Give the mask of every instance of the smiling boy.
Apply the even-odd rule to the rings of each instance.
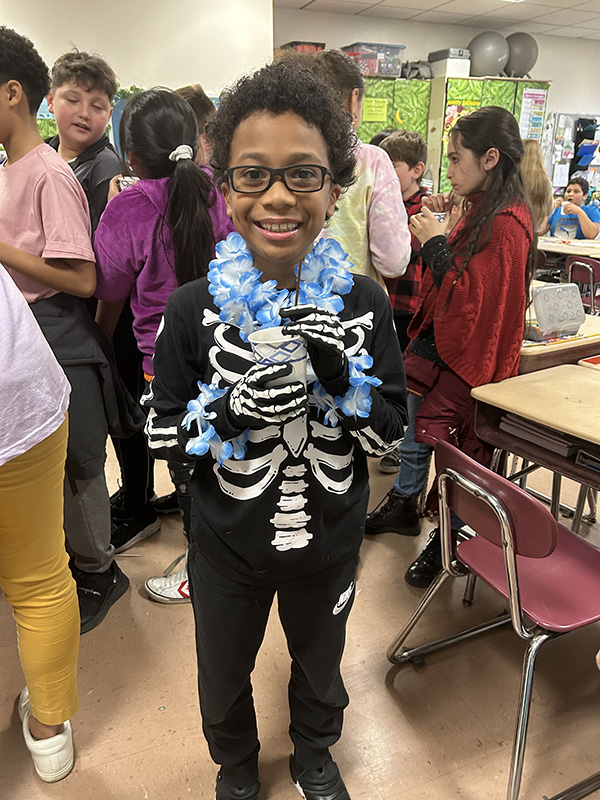
[[[147,396],[150,444],[156,456],[195,460],[190,489],[194,502],[187,570],[196,624],[200,704],[211,757],[219,766],[215,800],[261,800],[258,766],[259,744],[250,678],[275,596],[291,656],[290,696],[291,778],[306,800],[351,800],[329,748],[339,739],[348,698],[340,671],[347,619],[354,601],[356,561],[362,539],[368,494],[367,455],[382,455],[402,437],[406,398],[401,353],[393,330],[391,306],[385,292],[369,277],[350,274],[343,247],[329,238],[314,243],[344,187],[353,183],[355,141],[338,97],[311,72],[286,59],[243,79],[223,97],[209,132],[215,144],[212,162],[236,231],[219,243],[207,277],[182,285],[170,296],[156,341],[155,375]],[[272,327],[305,341],[310,360],[306,383],[290,376],[291,365],[255,363],[248,338],[252,331]],[[296,268],[302,265],[296,300]]]
[[[71,167],[82,186],[88,200],[93,231],[96,229],[99,219],[106,205],[110,180],[121,172],[119,160],[105,132],[112,115],[112,106],[117,87],[116,77],[112,69],[100,56],[74,50],[59,57],[51,70],[51,90],[47,97],[49,109],[55,117],[59,133],[47,141]]]

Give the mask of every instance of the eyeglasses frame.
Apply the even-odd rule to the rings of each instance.
[[[323,190],[326,177],[330,177],[333,183],[333,174],[331,170],[321,165],[313,164],[294,164],[286,166],[282,168],[272,168],[262,165],[250,164],[248,165],[240,165],[229,168],[224,173],[232,190],[239,194],[261,194],[269,190],[273,184],[276,177],[279,177],[287,190],[293,193],[313,193]],[[322,179],[319,189],[293,189],[286,182],[284,174],[289,169],[307,167],[320,170]],[[266,187],[259,190],[249,191],[245,191],[237,189],[234,184],[234,171],[242,169],[251,169],[255,168],[268,171],[270,175],[269,181]]]

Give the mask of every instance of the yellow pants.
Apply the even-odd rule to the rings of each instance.
[[[80,623],[76,587],[69,569],[63,529],[63,486],[68,424],[66,419],[55,432],[25,453],[0,466],[0,586],[12,608],[17,627],[19,653],[26,683],[29,688],[32,714],[45,724],[57,725],[71,718],[78,708],[76,678]]]

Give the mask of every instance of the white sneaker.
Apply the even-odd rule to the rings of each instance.
[[[26,686],[19,697],[18,709],[19,715],[22,721],[25,743],[32,757],[35,769],[38,775],[44,782],[49,783],[60,781],[70,773],[74,765],[74,755],[71,722],[65,721],[63,732],[47,739],[35,740],[31,734],[28,723],[31,712],[28,689]]]
[[[154,577],[150,578],[145,581],[145,588],[150,599],[165,604],[182,603],[190,601],[189,587],[187,567],[166,577]]]

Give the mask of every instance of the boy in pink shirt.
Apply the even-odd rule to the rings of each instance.
[[[0,138],[8,157],[0,169],[0,262],[6,268],[28,302],[72,387],[69,411],[69,432],[65,485],[65,530],[73,574],[77,583],[83,633],[101,622],[111,605],[124,593],[130,583],[114,561],[110,535],[109,498],[104,474],[105,446],[109,423],[118,431],[121,418],[107,360],[94,324],[82,301],[94,293],[96,286],[95,258],[90,239],[90,221],[86,197],[71,168],[40,137],[34,115],[50,87],[47,67],[29,40],[7,27],[0,27]],[[127,432],[123,425],[121,435]]]

